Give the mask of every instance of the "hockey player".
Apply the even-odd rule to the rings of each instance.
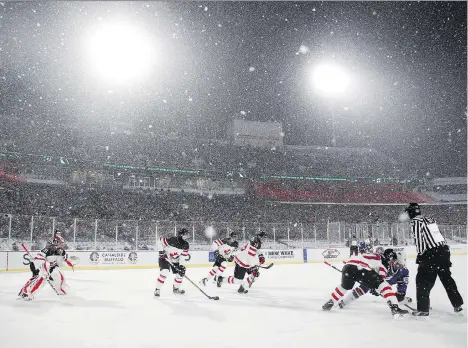
[[[358,254],[359,245],[358,238],[357,240],[355,233],[354,235],[353,233],[352,238],[350,241],[350,257],[354,254],[356,257]]]
[[[244,294],[249,291],[245,289],[253,282],[255,275],[252,269],[254,267],[265,262],[264,256],[259,251],[266,237],[266,232],[260,232],[250,241],[243,246],[236,254],[234,258],[235,263],[234,276],[229,276],[227,280],[228,284],[240,284],[238,291],[239,293]],[[245,279],[246,272],[248,274],[247,278]]]
[[[237,250],[239,243],[234,240],[235,233],[230,233],[229,237],[223,240],[219,239],[213,241],[212,246],[212,250],[214,250],[215,262],[207,277],[202,279],[200,282],[202,285],[206,286],[207,281],[212,280],[216,275],[217,279],[217,286],[220,287],[222,283],[223,279],[222,275],[226,267],[228,262],[232,262],[234,258],[234,255]]]
[[[45,248],[38,253],[30,263],[34,264],[30,266],[33,275],[23,287],[18,295],[25,300],[32,300],[39,289],[44,285],[44,281],[48,282],[54,289],[58,295],[67,295],[65,277],[59,268],[65,261],[68,265],[72,265],[67,259],[67,255],[63,247],[63,243],[64,241],[59,232],[56,232],[53,240],[48,242]],[[54,275],[54,277],[51,276],[55,269],[57,270]]]
[[[397,285],[396,297],[399,304],[407,304],[412,302],[411,298],[406,296],[407,286],[409,279],[409,271],[406,265],[406,256],[404,252],[396,252],[392,249],[383,250],[381,247],[382,251],[377,250],[377,253],[381,255],[382,259],[382,263],[385,268],[386,273],[385,280],[391,285]],[[353,289],[352,293],[348,293],[338,304],[340,308],[343,308],[351,302],[367,293],[370,290],[366,286],[362,285]],[[381,296],[376,292],[371,290],[372,295]]]
[[[173,286],[173,293],[180,295],[184,294],[185,290],[180,289],[186,270],[184,264],[189,253],[189,244],[187,240],[189,237],[189,233],[187,229],[183,228],[178,231],[177,235],[169,238],[162,237],[160,240],[163,249],[160,253],[159,262],[160,272],[157,281],[157,286],[154,293],[154,297],[160,297],[160,292],[162,285],[163,287],[170,270],[175,276]]]
[[[330,296],[333,297],[322,306],[322,310],[330,310],[346,295],[347,291],[352,289],[357,281],[380,293],[384,299],[386,299],[393,315],[398,316],[409,313],[399,307],[398,302],[390,284],[382,278],[385,274],[380,255],[372,253],[369,245],[363,243],[360,250],[361,254],[357,256],[353,256],[342,269],[342,276],[341,285],[337,286]]]

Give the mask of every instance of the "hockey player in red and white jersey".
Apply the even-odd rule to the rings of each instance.
[[[220,287],[222,283],[223,279],[222,275],[226,268],[228,262],[232,262],[235,254],[240,243],[234,240],[236,233],[230,233],[228,237],[222,240],[218,239],[214,240],[212,244],[212,252],[214,250],[215,262],[207,277],[202,279],[200,283],[205,286],[209,280],[212,280],[216,275],[217,279],[217,286]]]
[[[378,293],[387,301],[392,313],[396,317],[408,313],[408,311],[399,308],[398,301],[396,295],[391,286],[385,279],[386,270],[382,263],[381,255],[372,253],[372,248],[363,242],[360,247],[360,255],[351,257],[342,270],[342,277],[341,284],[335,288],[331,295],[331,299],[326,302],[322,307],[323,310],[331,310],[345,295],[349,290],[353,289],[356,281]]]
[[[64,240],[61,236],[60,232],[56,231],[53,240],[48,242],[45,248],[38,253],[31,262],[30,267],[33,274],[32,276],[20,291],[19,296],[25,300],[32,300],[37,292],[37,291],[41,289],[45,282],[48,282],[54,289],[58,295],[67,295],[67,288],[65,278],[59,267],[63,265],[64,262],[71,266],[71,264],[63,247]]]
[[[265,258],[259,251],[260,248],[266,237],[266,232],[261,232],[255,236],[254,239],[244,245],[236,254],[234,258],[235,263],[234,276],[230,276],[226,279],[228,284],[239,284],[240,286],[238,292],[243,294],[249,292],[246,289],[253,281],[256,276],[252,270],[255,270],[257,265],[265,263]],[[249,275],[245,278],[246,273]]]
[[[170,270],[175,276],[173,286],[173,293],[180,295],[185,293],[185,290],[180,289],[184,275],[185,275],[186,269],[184,265],[189,254],[189,244],[187,240],[189,237],[189,233],[187,229],[183,228],[178,231],[178,235],[168,238],[162,237],[160,241],[162,245],[162,251],[159,252],[160,255],[159,260],[160,273],[157,279],[157,286],[154,293],[154,297],[160,297],[160,291],[165,282]]]

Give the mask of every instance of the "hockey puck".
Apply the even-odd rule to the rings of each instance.
[[[215,300],[219,300],[219,297],[217,296],[213,296],[215,297],[211,297],[211,299]]]

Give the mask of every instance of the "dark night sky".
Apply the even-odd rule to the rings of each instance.
[[[92,119],[112,117],[132,122],[142,129],[151,128],[163,132],[176,131],[185,136],[205,136],[211,132],[222,134],[228,122],[235,118],[282,122],[285,130],[285,144],[330,145],[330,105],[337,121],[338,146],[371,147],[380,149],[422,173],[430,172],[431,176],[466,176],[466,140],[467,42],[466,3],[462,2],[203,2],[115,2],[8,2],[0,4],[1,69],[0,74],[0,116],[18,118],[24,123],[34,119],[43,127],[51,127],[55,124],[81,124],[85,134]],[[83,34],[96,22],[122,18],[143,28],[159,48],[157,67],[144,82],[124,88],[97,83],[87,71],[83,47]],[[311,90],[307,71],[316,63],[323,60],[335,61],[353,73],[355,83],[345,97],[328,104]],[[301,45],[308,48],[300,52]]]

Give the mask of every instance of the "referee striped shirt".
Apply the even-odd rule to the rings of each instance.
[[[442,245],[445,245],[446,243],[444,238],[440,232],[437,223],[431,218],[419,215],[412,219],[412,230],[413,236],[415,240],[416,249],[418,254],[423,254],[426,250],[435,248]]]

